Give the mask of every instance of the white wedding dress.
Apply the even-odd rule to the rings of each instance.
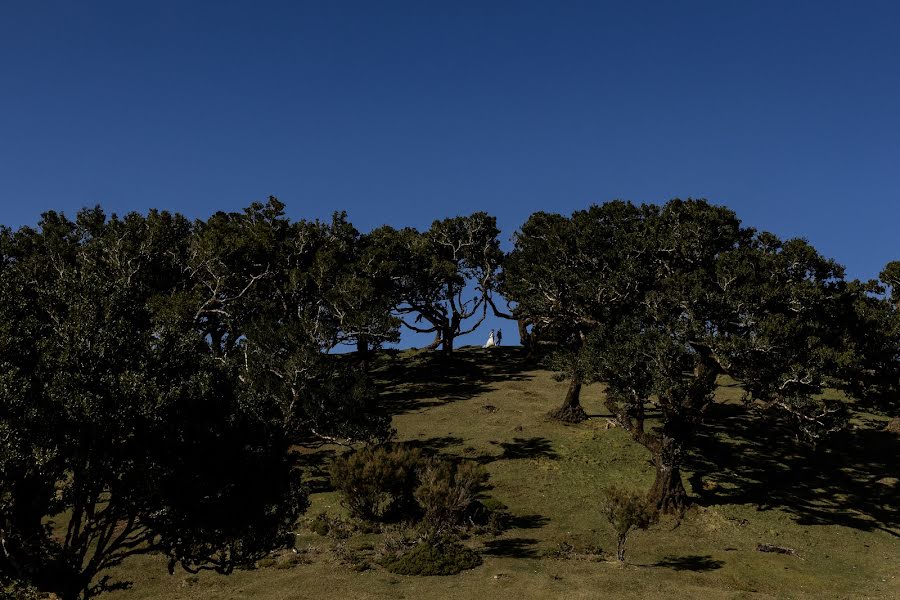
[[[495,344],[494,335],[493,331],[492,330],[487,341],[482,348],[486,348],[493,347],[497,344]]]

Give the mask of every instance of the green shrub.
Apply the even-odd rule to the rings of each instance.
[[[625,545],[629,534],[632,529],[640,529],[645,530],[651,525],[658,521],[659,513],[655,505],[644,496],[637,493],[616,488],[611,488],[603,491],[601,502],[601,511],[615,530],[617,541],[617,560],[624,562],[625,556]]]
[[[481,564],[481,557],[473,551],[458,544],[447,543],[443,544],[433,544],[426,542],[420,542],[411,549],[399,555],[389,555],[383,558],[381,564],[389,571],[396,574],[425,576],[434,575],[455,575],[467,569],[473,568]]]
[[[309,529],[321,536],[329,536],[335,539],[347,539],[352,533],[353,526],[345,520],[338,517],[331,517],[324,510],[315,516],[309,523]]]
[[[506,505],[492,498],[474,501],[464,515],[465,520],[474,525],[474,533],[479,534],[498,535],[510,527],[512,516],[508,510]]]
[[[470,462],[456,463],[448,460],[435,458],[427,461],[420,472],[420,483],[413,494],[424,512],[422,524],[426,537],[439,537],[444,532],[461,524],[487,479],[487,474],[481,466]]]
[[[24,582],[16,580],[8,579],[0,574],[0,600],[37,600],[44,596],[38,590]]]
[[[393,519],[415,507],[414,492],[417,482],[417,467],[422,461],[422,454],[420,450],[403,446],[380,446],[365,448],[334,460],[330,466],[331,482],[341,494],[344,502],[353,516],[364,520],[383,521]]]
[[[368,570],[372,567],[369,562],[367,553],[365,551],[348,547],[346,543],[342,542],[338,542],[331,546],[332,552],[341,564],[348,565],[353,571],[360,572]]]

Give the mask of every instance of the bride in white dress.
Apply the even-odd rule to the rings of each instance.
[[[484,345],[483,348],[487,348],[496,346],[495,345],[494,330],[492,329],[490,333],[489,337],[487,341]]]

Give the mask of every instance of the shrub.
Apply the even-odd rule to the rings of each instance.
[[[17,580],[8,579],[0,573],[0,600],[37,600],[44,596],[38,590],[25,582]]]
[[[365,571],[371,568],[366,553],[359,549],[355,549],[347,546],[346,542],[337,542],[331,546],[332,552],[341,564],[347,565],[353,570],[359,572]]]
[[[417,544],[411,549],[399,555],[388,555],[382,558],[381,564],[390,572],[402,575],[455,575],[464,570],[476,567],[481,564],[481,557],[473,551],[458,544],[449,543],[441,544],[434,544],[424,541]]]
[[[347,539],[352,533],[353,526],[345,520],[338,517],[331,517],[324,510],[315,516],[308,524],[309,529],[320,536],[329,536],[335,539]]]
[[[474,525],[475,534],[487,534],[495,536],[498,535],[510,527],[512,520],[512,516],[508,510],[506,505],[499,501],[491,498],[474,501],[464,515],[465,520]]]
[[[483,488],[487,475],[482,466],[469,462],[455,463],[448,460],[436,459],[428,459],[420,473],[420,485],[415,489],[414,497],[423,510],[424,514],[422,523],[426,537],[438,537],[444,532],[461,524],[468,510],[472,506],[479,491]]]
[[[620,562],[625,560],[625,545],[630,531],[634,529],[645,530],[658,520],[658,511],[653,503],[648,501],[646,497],[631,491],[622,490],[617,488],[611,488],[604,491],[602,495],[601,506],[602,513],[613,527],[616,533],[617,543],[617,558]]]
[[[334,460],[330,466],[331,483],[342,495],[345,504],[353,516],[364,520],[385,521],[398,516],[415,506],[413,494],[417,483],[416,470],[423,457],[420,450],[403,446],[376,446],[362,449]]]

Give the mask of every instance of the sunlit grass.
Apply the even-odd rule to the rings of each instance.
[[[565,384],[555,381],[549,372],[533,367],[523,370],[517,349],[505,348],[490,352],[466,347],[450,366],[431,354],[408,352],[381,361],[380,376],[402,382],[385,390],[384,400],[393,408],[398,438],[483,463],[492,477],[488,495],[510,507],[516,526],[498,536],[468,539],[466,543],[483,553],[484,565],[456,576],[419,578],[393,575],[377,567],[360,573],[338,562],[329,548],[332,542],[298,525],[297,547],[305,550],[304,561],[287,568],[270,567],[236,572],[232,576],[166,574],[164,560],[153,556],[132,559],[114,574],[135,582],[132,590],[110,594],[109,598],[250,598],[273,599],[304,598],[512,599],[537,598],[900,598],[900,517],[897,504],[897,439],[882,437],[868,418],[843,443],[854,445],[808,459],[787,434],[749,418],[739,401],[743,391],[732,381],[722,379],[717,396],[727,405],[712,416],[697,444],[705,450],[691,458],[684,473],[686,488],[700,502],[680,521],[671,518],[630,538],[626,567],[578,553],[582,549],[614,551],[613,533],[595,509],[600,491],[609,484],[646,490],[654,478],[647,452],[618,428],[608,426],[600,385],[585,388],[583,406],[593,418],[580,425],[564,425],[545,418],[564,396]],[[335,492],[315,492],[309,513],[344,513]],[[381,543],[379,534],[360,534],[346,541],[349,548],[370,548]],[[794,548],[799,556],[762,553],[755,549],[761,542]],[[577,550],[568,559],[552,558],[552,552],[567,543]]]

